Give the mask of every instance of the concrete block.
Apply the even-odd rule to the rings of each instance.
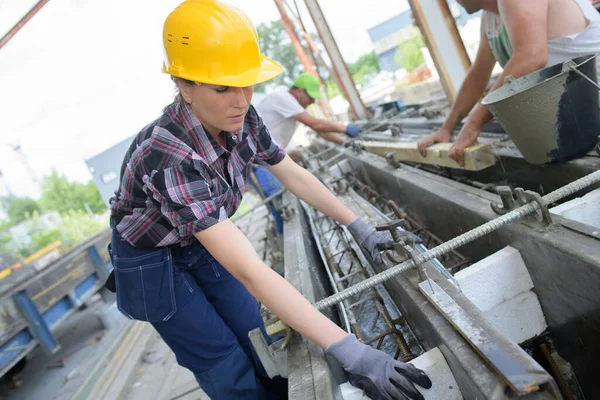
[[[596,228],[600,229],[600,189],[596,189],[582,197],[579,197],[552,208],[551,207],[550,212],[572,220],[592,226]]]
[[[343,400],[369,400],[370,398],[364,394],[362,390],[353,386],[353,385],[347,382],[340,385],[341,396]]]
[[[491,322],[508,337],[517,343],[521,343],[540,334],[545,330],[547,326],[545,318],[536,294],[530,291],[527,291],[499,305],[484,313],[485,317]]]
[[[420,386],[416,385],[417,388],[423,396],[425,400],[436,400],[440,399],[449,400],[462,400],[463,396],[453,375],[443,355],[439,349],[436,347],[416,358],[409,363],[426,372],[432,381],[432,388],[423,390]]]
[[[463,396],[453,375],[443,355],[439,349],[436,347],[409,362],[416,367],[426,372],[432,381],[432,387],[429,389],[424,389],[417,385],[415,386],[423,396],[425,400],[462,400]],[[365,400],[369,399],[362,390],[355,387],[347,382],[340,386],[341,393],[344,400]]]
[[[534,287],[533,283],[519,251],[508,246],[503,249],[468,267],[456,273],[454,277],[458,282],[464,295],[480,309],[485,312],[502,303]]]

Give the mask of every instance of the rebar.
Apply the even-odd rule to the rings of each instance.
[[[550,352],[550,351],[546,343],[540,344],[540,348],[549,365],[552,372],[557,382],[562,393],[566,400],[573,400],[574,397],[564,376]]]
[[[455,249],[473,241],[504,226],[539,210],[537,203],[531,202],[471,230],[417,256],[412,260],[408,260],[404,262],[365,280],[334,295],[317,302],[314,306],[320,310],[329,307],[386,281],[413,268],[422,263],[439,257]],[[600,181],[600,170],[599,170],[566,185],[542,197],[544,207],[589,186]]]
[[[386,337],[390,336],[396,344],[395,359],[401,355],[401,361],[409,361],[415,357],[406,342],[401,332],[396,326],[384,303],[382,298],[376,290],[372,289],[363,293],[351,303],[346,299],[341,302],[346,310],[353,332],[366,345],[377,341],[376,347],[380,349]],[[370,276],[369,271],[363,266],[357,253],[352,247],[341,226],[328,218],[320,221],[327,222],[329,226],[320,225],[318,234],[320,241],[330,247],[323,249],[330,274],[333,278],[333,284],[337,290],[343,290],[354,282],[364,280]],[[377,329],[379,333],[374,337],[368,337],[358,323],[359,318],[364,318],[364,307],[372,308],[376,313],[374,324],[377,325],[380,315],[385,326],[383,332]],[[307,209],[309,220],[316,219],[311,214],[311,210]],[[367,331],[374,333],[376,326]],[[342,264],[347,255],[346,261]]]

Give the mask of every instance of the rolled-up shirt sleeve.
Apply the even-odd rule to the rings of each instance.
[[[224,205],[225,195],[214,197],[205,174],[191,161],[157,171],[153,171],[150,176],[145,177],[144,182],[145,191],[152,199],[160,204],[160,211],[169,221],[172,226],[177,229],[182,237],[188,236],[206,229],[228,218]]]
[[[258,161],[261,161],[269,165],[276,165],[285,158],[286,153],[283,147],[273,138],[254,108],[250,107],[249,112],[255,120],[255,125],[253,126],[252,133],[256,142],[256,157]]]

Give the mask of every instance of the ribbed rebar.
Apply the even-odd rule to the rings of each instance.
[[[438,258],[454,249],[458,248],[525,216],[537,211],[539,207],[537,203],[533,202],[518,208],[450,240],[426,252],[414,257],[414,261],[409,260],[393,267],[316,303],[315,307],[320,310],[329,307],[399,275],[420,264],[433,259]],[[566,185],[550,193],[542,198],[544,205],[548,205],[600,181],[600,170],[599,170]]]

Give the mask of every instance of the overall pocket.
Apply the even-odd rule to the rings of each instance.
[[[154,322],[167,321],[176,311],[176,307],[173,277],[173,267],[171,253],[169,247],[160,249],[136,249],[140,255],[132,257],[120,257],[116,254],[113,255],[114,269],[116,281],[117,305],[120,311],[130,318],[143,321]]]

